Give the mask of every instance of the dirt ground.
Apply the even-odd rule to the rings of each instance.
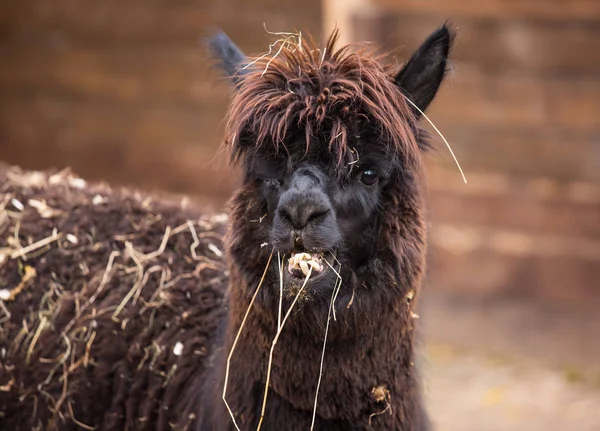
[[[596,305],[576,308],[569,306],[544,306],[537,302],[496,298],[492,300],[475,300],[471,294],[458,299],[431,289],[425,294],[421,313],[424,326],[423,369],[430,414],[437,431],[552,431],[556,430],[581,431],[600,431],[600,339],[598,335],[600,320]]]
[[[427,348],[427,359],[424,365],[427,397],[430,413],[437,431],[512,431],[516,430],[537,431],[570,430],[577,431],[600,431],[600,382],[584,382],[577,373],[572,370],[551,367],[520,358],[510,357],[501,358],[457,349],[445,344],[429,344]]]

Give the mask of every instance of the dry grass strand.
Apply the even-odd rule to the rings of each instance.
[[[311,275],[312,271],[312,266],[311,266],[304,280],[303,284],[297,293],[293,301],[283,319],[279,328],[272,342],[269,357],[265,387],[260,419],[256,431],[259,431],[262,425],[266,408],[266,403],[267,401],[269,384],[274,350],[280,335],[286,322],[299,298],[303,291]]]
[[[242,331],[250,311],[253,305],[259,291],[262,285],[270,264],[274,251],[274,247],[271,252],[262,276],[249,304],[241,323],[229,353],[226,363],[226,367],[224,385],[222,396],[222,399],[235,426],[238,431],[241,431],[235,419],[235,417],[226,399],[227,388],[230,369],[230,362]]]
[[[328,336],[328,332],[331,319],[332,312],[335,313],[335,300],[341,286],[342,279],[338,272],[336,272],[337,276],[336,284],[333,289],[328,312],[322,352],[320,364],[319,374],[315,396],[312,419],[311,424],[310,430],[313,431],[316,418],[317,407],[318,401],[318,396],[320,388],[323,373],[324,361],[327,340]]]

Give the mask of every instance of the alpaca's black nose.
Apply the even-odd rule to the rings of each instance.
[[[319,196],[307,196],[295,195],[292,199],[288,199],[284,205],[280,205],[278,209],[279,216],[285,221],[291,224],[295,229],[299,230],[305,228],[310,222],[317,222],[328,215],[332,211],[326,201]]]
[[[317,168],[301,168],[294,173],[286,189],[280,196],[275,215],[272,235],[285,250],[300,248],[328,250],[336,246],[340,239],[340,235],[334,208],[329,197],[326,192],[326,177]]]
[[[297,170],[291,178],[288,190],[281,197],[277,210],[280,217],[294,228],[298,230],[305,228],[309,223],[314,222],[324,218],[332,212],[330,200],[323,190],[324,179],[322,173],[317,169],[310,167],[304,167]]]

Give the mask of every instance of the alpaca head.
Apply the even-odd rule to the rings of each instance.
[[[301,319],[295,319],[304,333],[312,331],[314,321],[323,322],[339,271],[343,283],[337,301],[342,304],[353,304],[344,315],[349,333],[356,334],[361,321],[386,314],[384,310],[394,310],[418,284],[423,268],[426,234],[423,221],[419,185],[421,151],[428,147],[418,123],[419,117],[433,99],[444,77],[452,36],[445,25],[430,36],[400,71],[387,67],[367,52],[335,48],[336,32],[322,50],[305,41],[286,42],[278,54],[251,61],[223,34],[212,37],[209,46],[237,87],[229,110],[225,143],[231,151],[233,161],[243,168],[243,185],[232,200],[232,224],[228,238],[232,269],[243,281],[240,286],[232,286],[232,295],[239,294],[246,300],[256,288],[271,254],[273,258],[257,305],[266,317],[275,316],[281,288],[287,304],[304,283],[309,267],[312,271],[301,297]]]

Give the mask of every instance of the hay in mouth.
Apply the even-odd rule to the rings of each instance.
[[[312,269],[312,274],[315,276],[323,272],[325,264],[322,254],[314,254],[303,252],[296,253],[293,253],[288,260],[288,272],[295,277],[302,278],[307,276],[311,267]]]

